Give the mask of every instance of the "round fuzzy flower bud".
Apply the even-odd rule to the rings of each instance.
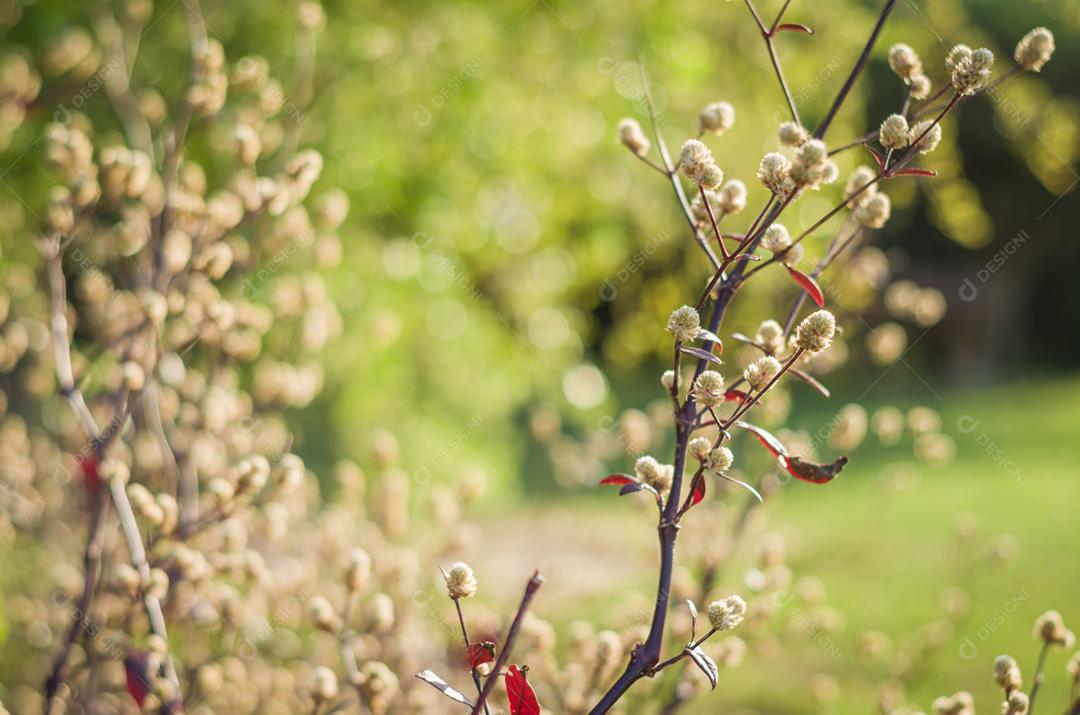
[[[744,371],[744,377],[751,387],[757,390],[764,388],[779,372],[781,368],[780,362],[775,358],[771,356],[763,356],[750,364]]]
[[[797,327],[795,343],[800,348],[810,352],[819,352],[829,347],[835,334],[836,326],[835,316],[827,310],[818,310],[803,319]]]
[[[908,123],[904,116],[899,114],[892,114],[881,124],[879,132],[879,140],[882,146],[888,149],[902,149],[908,145],[909,141],[909,128]]]
[[[697,378],[693,384],[692,395],[695,402],[704,407],[716,407],[723,403],[725,391],[723,378],[719,372],[712,370],[704,370]]]
[[[681,154],[680,165],[685,175],[700,186],[706,189],[715,189],[720,185],[723,179],[723,173],[716,164],[708,147],[702,142],[692,138],[684,143]]]
[[[653,457],[646,455],[639,458],[635,464],[635,473],[642,482],[662,493],[670,487],[674,471],[661,464]]]
[[[675,381],[675,374],[674,370],[666,370],[662,375],[660,381],[662,385],[665,389],[670,391],[674,385]]]
[[[877,183],[872,183],[878,174],[868,166],[859,166],[849,176],[844,192],[844,197],[848,202],[848,206],[853,208],[864,203],[877,193]]]
[[[715,190],[719,188],[723,181],[723,172],[714,162],[710,162],[703,165],[700,171],[694,179],[703,189],[710,190]]]
[[[717,134],[722,134],[733,126],[735,122],[735,109],[730,103],[722,101],[711,103],[704,108],[699,115],[699,127],[701,131],[711,131]]]
[[[789,232],[784,225],[777,223],[773,223],[765,232],[761,241],[761,247],[773,253],[779,253],[791,246],[792,242]]]
[[[929,96],[932,89],[932,82],[928,76],[924,74],[919,74],[912,77],[909,83],[909,92],[912,99],[919,100],[925,99]]]
[[[695,340],[700,331],[700,316],[695,308],[684,305],[671,313],[667,322],[666,328],[668,332],[675,336],[676,340],[683,342],[689,342]]]
[[[964,691],[960,691],[950,696],[945,696],[935,699],[931,705],[932,711],[935,715],[975,715],[974,699],[970,692]]]
[[[773,354],[778,352],[784,348],[784,342],[783,329],[776,320],[766,320],[761,323],[755,336],[755,341],[765,349],[768,353]]]
[[[935,150],[941,141],[942,133],[941,125],[933,123],[932,120],[923,120],[912,126],[909,133],[909,143],[914,144],[919,152],[923,154],[929,153]]]
[[[784,196],[791,187],[789,173],[791,164],[785,156],[777,152],[770,152],[763,157],[759,165],[757,176],[758,180],[768,189],[775,194]]]
[[[951,82],[957,93],[963,95],[972,95],[981,88],[989,77],[994,60],[993,53],[984,47],[974,51],[959,45],[951,51],[947,61],[950,66]]]
[[[708,459],[710,468],[715,471],[720,472],[724,472],[731,468],[734,460],[733,454],[729,448],[721,446],[714,449],[710,452]]]
[[[1045,642],[1056,646],[1071,647],[1075,642],[1074,633],[1065,627],[1061,614],[1053,609],[1044,613],[1036,620],[1034,628],[1034,635]]]
[[[645,156],[649,152],[651,145],[649,140],[644,133],[638,121],[630,118],[623,118],[618,125],[618,137],[620,142],[638,156]]]
[[[710,453],[712,444],[708,438],[704,437],[696,437],[688,442],[688,451],[693,457],[699,461],[705,461]]]
[[[310,687],[310,691],[313,698],[318,701],[323,702],[331,700],[338,696],[338,680],[336,674],[330,669],[324,666],[320,666],[314,670]]]
[[[739,596],[733,595],[721,600],[715,601],[709,604],[706,610],[711,626],[717,630],[731,630],[740,624],[744,618],[747,610],[747,603]]]
[[[1015,659],[1007,655],[1001,655],[996,658],[994,664],[994,676],[995,682],[1007,692],[1019,689],[1022,685],[1022,678],[1020,669]]]
[[[446,585],[451,598],[456,599],[473,596],[476,592],[478,584],[472,568],[464,562],[455,562],[445,574]]]
[[[737,213],[741,211],[745,208],[747,200],[747,190],[745,184],[741,181],[737,179],[730,179],[723,184],[719,192],[718,199],[718,203],[721,209],[724,213],[731,214]]]
[[[1017,690],[1010,693],[1007,699],[1002,706],[1002,715],[1026,715],[1029,709],[1030,703],[1028,695]]]
[[[314,625],[320,630],[330,633],[336,633],[342,624],[329,600],[322,596],[314,596],[308,602],[308,611]]]
[[[785,147],[796,148],[802,145],[808,140],[810,135],[805,128],[793,122],[785,122],[780,125],[778,132],[778,137],[780,145]]]
[[[1015,61],[1026,70],[1037,72],[1049,61],[1055,49],[1055,41],[1052,32],[1044,27],[1037,27],[1028,32],[1017,44],[1014,53]]]
[[[877,192],[864,203],[855,209],[852,216],[861,224],[873,228],[881,228],[888,220],[891,214],[891,201],[886,194]]]
[[[350,553],[344,578],[346,586],[351,592],[357,592],[363,590],[369,582],[371,573],[371,557],[366,551],[360,548],[355,548]]]
[[[888,56],[889,66],[904,82],[909,82],[913,76],[922,74],[922,64],[918,55],[909,45],[902,43],[897,43],[890,48]]]

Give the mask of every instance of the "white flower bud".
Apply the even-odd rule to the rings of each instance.
[[[703,407],[716,407],[723,403],[725,393],[724,382],[720,373],[714,370],[705,370],[698,376],[693,385],[692,396],[695,402]]]
[[[463,562],[456,562],[451,565],[445,576],[448,592],[451,598],[456,599],[470,597],[476,593],[478,584],[473,571],[469,565]]]
[[[791,246],[792,242],[789,232],[783,224],[774,223],[766,229],[760,244],[762,248],[773,253],[779,253]]]
[[[909,82],[914,76],[922,74],[922,64],[918,55],[909,45],[902,43],[897,43],[890,48],[888,58],[890,67],[904,82]]]
[[[630,118],[625,118],[620,121],[618,127],[618,137],[620,142],[638,156],[643,156],[647,155],[650,149],[651,145],[649,140],[644,133],[638,121]]]
[[[712,444],[708,438],[704,437],[695,437],[689,441],[687,447],[688,451],[693,457],[699,461],[704,461],[708,456],[711,450]]]
[[[780,145],[792,148],[797,148],[806,142],[810,137],[808,131],[801,126],[792,122],[785,122],[780,125],[778,133],[778,137]]]
[[[721,446],[714,449],[710,452],[708,459],[710,469],[719,472],[724,472],[732,467],[734,459],[733,454],[729,448]]]
[[[985,48],[972,51],[964,46],[960,45],[952,50],[947,59],[947,65],[950,69],[952,85],[958,94],[965,95],[973,95],[984,85],[989,76],[994,60],[993,52]]]
[[[909,83],[909,92],[912,99],[919,100],[924,100],[930,95],[932,88],[932,82],[928,76],[924,74],[920,74],[912,77]]]
[[[765,187],[775,194],[783,196],[792,188],[789,179],[790,163],[784,155],[776,152],[772,152],[765,155],[760,162],[757,174],[757,178]]]
[[[903,115],[897,114],[892,114],[880,125],[879,134],[879,140],[882,146],[888,149],[903,149],[909,144],[909,128],[907,120]]]
[[[861,224],[871,228],[880,228],[885,225],[891,215],[891,202],[886,194],[877,192],[861,205],[857,207],[853,213],[853,217]]]
[[[932,123],[932,120],[924,120],[917,123],[911,127],[909,135],[909,143],[914,144],[921,154],[926,154],[935,150],[941,141],[942,133],[942,129],[940,123]]]
[[[747,190],[745,184],[741,181],[737,179],[730,179],[724,183],[719,192],[718,202],[721,209],[724,213],[731,214],[737,213],[741,211],[745,208],[747,200]]]
[[[849,207],[854,207],[863,204],[877,193],[877,183],[872,183],[878,174],[868,166],[859,166],[850,175],[844,191],[844,197],[848,202]]]
[[[744,619],[747,609],[747,603],[739,596],[733,595],[721,600],[715,601],[709,604],[706,610],[711,626],[717,630],[730,630],[739,625]]]
[[[642,482],[652,487],[661,493],[665,492],[670,488],[673,476],[673,469],[666,465],[662,465],[653,457],[647,455],[639,458],[635,464],[635,473]]]
[[[1052,32],[1044,27],[1037,27],[1028,32],[1018,43],[1014,52],[1015,61],[1026,70],[1037,72],[1049,61],[1055,49],[1055,41]]]
[[[329,600],[322,596],[313,596],[308,603],[308,610],[312,621],[317,628],[329,633],[336,633],[340,629],[342,624]]]
[[[802,320],[797,328],[795,342],[796,346],[809,352],[819,352],[829,347],[835,334],[836,326],[835,318],[832,313],[827,310],[818,310]]]
[[[321,702],[329,701],[337,697],[338,693],[338,680],[336,674],[330,669],[321,665],[315,669],[313,673],[310,689],[311,694],[314,699]]]
[[[1020,669],[1015,659],[1007,655],[1001,655],[996,658],[994,664],[994,676],[995,682],[1007,692],[1019,689],[1022,685],[1022,677]]]
[[[666,328],[668,332],[675,336],[676,340],[683,342],[689,342],[695,340],[700,331],[700,316],[695,308],[684,305],[671,313],[667,322]]]
[[[1028,695],[1018,690],[1016,690],[1010,693],[1006,701],[1002,706],[1002,715],[1026,715],[1029,709],[1030,704]]]
[[[675,371],[668,369],[662,375],[660,381],[662,385],[666,390],[670,391],[674,385],[675,381]]]
[[[775,358],[771,356],[763,356],[750,364],[744,371],[744,377],[751,387],[758,390],[763,388],[780,372],[781,366],[780,362]]]
[[[699,115],[699,128],[702,132],[711,131],[717,134],[722,134],[733,126],[735,122],[735,109],[730,103],[724,101],[711,103],[704,108]]]

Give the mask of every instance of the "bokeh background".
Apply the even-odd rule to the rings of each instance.
[[[486,493],[471,515],[483,534],[471,554],[488,601],[509,603],[533,565],[549,577],[535,610],[565,634],[577,618],[615,625],[621,613],[647,608],[654,582],[654,534],[648,511],[591,487],[601,475],[628,468],[640,447],[669,450],[658,377],[670,347],[661,325],[667,313],[696,294],[708,269],[691,242],[668,187],[614,140],[616,123],[626,115],[646,121],[639,56],[652,83],[663,133],[674,147],[695,134],[698,109],[720,98],[736,105],[736,126],[710,144],[726,173],[751,185],[751,208],[764,198],[752,175],[787,111],[745,7],[739,2],[388,2],[327,0],[311,104],[302,113],[303,143],[320,149],[327,165],[321,182],[347,190],[353,209],[341,231],[340,260],[295,257],[324,272],[344,321],[341,337],[321,355],[327,386],[313,404],[292,414],[297,451],[332,492],[335,463],[396,449],[418,504],[459,480],[483,478]],[[890,680],[901,668],[909,702],[926,708],[934,697],[966,687],[993,708],[992,657],[1007,650],[1033,668],[1032,620],[1048,607],[1080,620],[1080,533],[1076,513],[1080,383],[1074,351],[1080,343],[1076,185],[1080,152],[1080,0],[905,0],[900,3],[865,74],[829,134],[835,145],[857,138],[898,107],[902,89],[884,61],[885,47],[902,40],[919,50],[936,85],[943,80],[943,57],[955,42],[990,47],[1002,59],[1027,29],[1044,24],[1057,36],[1057,54],[1040,75],[1026,74],[963,106],[929,161],[938,178],[890,184],[894,212],[865,271],[886,266],[901,284],[889,291],[846,290],[843,276],[823,280],[849,310],[863,312],[867,329],[850,335],[850,361],[828,376],[832,400],[798,389],[777,400],[776,416],[829,456],[828,436],[843,405],[898,406],[913,423],[896,445],[869,437],[838,481],[826,487],[792,484],[777,492],[736,543],[720,535],[743,503],[732,493],[683,548],[736,550],[717,591],[746,589],[764,531],[783,534],[793,572],[819,578],[834,612],[790,615],[693,711],[866,712],[888,694]],[[828,107],[876,18],[876,1],[794,2],[787,19],[815,27],[816,35],[784,34],[779,51],[804,122],[813,127]],[[39,268],[26,235],[50,184],[32,130],[4,137],[0,193],[0,272]],[[206,1],[207,27],[233,57],[257,51],[283,72],[294,60],[291,2]],[[20,24],[4,32],[3,45],[41,57],[72,25],[91,26],[97,2],[38,1],[22,4]],[[179,92],[185,78],[174,66],[187,38],[178,9],[158,1],[135,80]],[[727,329],[746,332],[786,309],[796,289],[779,278],[742,293]],[[834,190],[802,200],[787,224],[807,226],[836,200]],[[1060,653],[1052,659],[1045,698],[1063,702],[1067,687]],[[63,97],[42,96],[31,113],[39,130]],[[850,152],[840,156],[843,175],[870,157]],[[945,435],[929,449],[911,436],[925,431]],[[830,234],[827,229],[807,247],[815,258]],[[14,639],[4,646],[4,660],[21,657]],[[0,596],[14,584],[0,575]]]

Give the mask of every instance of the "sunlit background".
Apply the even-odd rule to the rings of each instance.
[[[288,257],[290,270],[321,272],[343,320],[340,335],[316,356],[324,371],[321,395],[289,414],[297,451],[330,494],[339,460],[356,460],[374,480],[392,452],[419,515],[450,485],[484,483],[484,495],[467,514],[479,533],[457,557],[474,563],[486,603],[508,610],[534,565],[548,577],[535,609],[565,643],[579,618],[613,629],[649,611],[655,581],[655,532],[648,506],[595,488],[603,475],[628,469],[642,450],[670,460],[670,406],[657,383],[671,356],[663,321],[672,309],[695,298],[711,270],[693,243],[668,183],[618,144],[615,125],[625,116],[648,124],[640,62],[653,91],[662,133],[673,148],[697,133],[697,113],[708,101],[727,100],[737,108],[735,127],[709,143],[726,174],[750,186],[748,210],[730,220],[744,228],[766,197],[753,172],[789,113],[751,19],[742,2],[387,2],[326,0],[311,97],[284,96],[304,144],[320,150],[327,164],[319,185],[345,189],[352,211],[335,236]],[[1079,620],[1076,434],[1080,426],[1075,351],[1080,344],[1076,183],[1080,150],[1080,0],[902,0],[828,138],[832,147],[854,141],[900,107],[904,90],[883,59],[888,45],[905,41],[921,54],[936,87],[945,79],[944,57],[955,42],[994,49],[1002,72],[1020,35],[1039,24],[1054,30],[1058,51],[1041,74],[1023,74],[962,106],[945,124],[942,145],[924,161],[938,177],[888,182],[894,217],[856,261],[821,279],[833,308],[844,320],[846,362],[823,374],[831,400],[798,384],[766,402],[761,420],[826,459],[847,448],[838,430],[901,415],[895,438],[870,431],[840,478],[826,486],[786,484],[751,514],[742,539],[726,536],[744,498],[720,490],[681,540],[680,582],[693,584],[711,553],[735,553],[714,593],[753,590],[764,533],[781,533],[794,577],[814,576],[827,593],[827,608],[781,602],[786,616],[751,641],[747,659],[685,711],[870,713],[902,689],[900,701],[925,710],[936,696],[970,688],[984,709],[998,707],[990,674],[993,657],[1008,650],[1033,670],[1032,620],[1047,607]],[[877,17],[880,2],[795,0],[787,16],[816,30],[779,36],[780,55],[803,122],[815,127],[835,96]],[[60,81],[29,108],[30,122],[0,139],[0,275],[42,270],[29,239],[52,180],[37,140],[58,106],[73,106]],[[3,50],[44,59],[61,44],[83,57],[64,70],[72,92],[98,69],[93,29],[100,2],[3,2]],[[292,3],[206,0],[206,24],[231,59],[258,52],[286,79],[297,55]],[[158,85],[166,98],[182,91],[186,31],[176,3],[157,0],[133,83]],[[784,314],[799,289],[779,272],[741,292],[722,337]],[[793,231],[808,226],[836,202],[842,183],[803,198],[784,220]],[[0,611],[0,677],[33,649]],[[1049,665],[1045,705],[1066,702],[1065,655],[1055,653]],[[0,604],[20,591],[16,561],[0,554]],[[764,454],[740,441],[747,475],[768,468]],[[809,267],[838,226],[834,221],[807,242]],[[842,177],[872,156],[857,148],[838,155]],[[194,151],[213,166],[213,137],[196,136]],[[725,358],[741,367],[748,357],[731,341]],[[90,96],[84,111],[106,116]],[[767,16],[782,3],[762,2]]]

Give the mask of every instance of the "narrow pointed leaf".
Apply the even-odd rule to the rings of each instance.
[[[475,704],[465,695],[451,686],[439,676],[430,670],[425,670],[415,674],[415,677],[431,685],[452,700],[471,707]]]
[[[699,348],[693,347],[681,346],[680,349],[682,352],[704,360],[712,362],[719,365],[723,365],[723,361],[718,357],[709,351]]]
[[[764,346],[752,338],[740,332],[738,332],[731,334],[732,339],[733,339],[758,348],[764,350]]]
[[[930,177],[935,177],[938,173],[932,170],[919,168],[907,168],[890,174],[889,178],[903,177],[907,176]]]
[[[760,503],[764,501],[762,496],[754,487],[747,483],[729,476],[723,473],[717,472],[717,475],[730,482],[737,484],[752,493],[757,498]]]
[[[814,31],[809,27],[805,25],[797,23],[784,23],[776,26],[776,32],[789,31],[798,32],[813,35]]]
[[[815,303],[820,307],[824,307],[824,296],[822,291],[815,279],[808,275],[790,267],[786,267],[792,278],[804,289]]]
[[[625,485],[635,483],[638,481],[633,477],[629,475],[617,473],[606,477],[599,482],[600,485]]]
[[[792,456],[787,459],[787,471],[793,476],[803,481],[816,484],[826,483],[835,478],[849,461],[847,457],[841,457],[831,464],[817,464],[805,461],[797,457]]]
[[[619,495],[622,496],[640,491],[646,491],[652,494],[655,498],[658,505],[662,505],[662,499],[658,491],[651,486],[640,482],[635,482],[624,485],[620,490]]]
[[[872,153],[879,169],[879,171],[883,171],[884,167],[884,159],[882,155],[875,149],[869,144],[864,144],[863,146]]]
[[[716,688],[718,681],[718,668],[715,662],[698,647],[686,650],[688,654],[693,661],[706,676],[710,683],[712,689]]]
[[[693,621],[697,622],[696,621],[698,617],[698,610],[693,600],[687,598],[686,603],[689,610]]]
[[[511,664],[504,679],[510,710],[510,715],[540,715],[540,707],[535,693],[526,678],[527,668],[523,670],[516,665]]]
[[[704,340],[714,343],[718,346],[719,351],[722,355],[723,348],[721,339],[709,330],[702,328],[697,335],[697,339]]]
[[[686,602],[691,618],[691,631],[690,642],[696,639],[696,623],[698,616],[698,611],[696,606],[692,599],[687,599]]]
[[[470,644],[467,650],[470,664],[474,669],[483,664],[494,662],[496,651],[496,644],[491,641],[485,641],[478,643]]]
[[[801,379],[826,398],[830,397],[831,393],[830,390],[814,377],[804,371],[792,367],[789,372]]]
[[[750,432],[755,435],[758,439],[774,456],[781,457],[787,457],[788,451],[784,445],[774,436],[766,430],[750,423],[739,421],[734,425]]]

